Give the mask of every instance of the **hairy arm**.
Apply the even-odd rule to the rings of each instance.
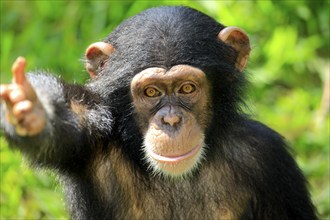
[[[19,149],[29,158],[33,165],[49,167],[65,171],[79,169],[86,164],[92,152],[101,142],[103,137],[107,136],[111,129],[112,122],[111,115],[100,103],[97,96],[91,91],[82,86],[76,85],[69,85],[54,77],[43,73],[28,74],[24,75],[25,62],[24,58],[18,58],[13,67],[13,84],[1,85],[1,126],[10,145]]]

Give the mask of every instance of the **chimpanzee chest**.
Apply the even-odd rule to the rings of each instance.
[[[247,211],[247,206],[248,196],[243,187],[238,186],[233,182],[228,182],[232,178],[224,178],[221,172],[213,166],[204,168],[201,166],[200,172],[194,176],[185,179],[171,180],[157,176],[148,176],[137,173],[127,161],[125,161],[118,151],[114,150],[109,154],[108,160],[104,156],[102,161],[94,164],[93,182],[97,191],[95,193],[97,198],[102,200],[103,208],[99,210],[98,215],[105,218],[124,219],[228,219],[238,219]],[[223,178],[227,182],[222,182]]]

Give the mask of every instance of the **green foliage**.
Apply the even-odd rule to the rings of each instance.
[[[0,169],[1,177],[0,182],[1,186],[0,197],[1,198],[0,203],[0,218],[23,219],[64,218],[69,218],[64,209],[63,197],[61,191],[55,183],[55,178],[49,172],[47,176],[44,171],[34,172],[25,165],[22,165],[22,156],[17,152],[9,151],[3,137],[0,138],[1,150],[1,165]]]
[[[309,180],[313,199],[322,219],[330,218],[329,185],[329,101],[321,98],[329,93],[329,88],[322,90],[329,78],[329,1],[314,0],[284,1],[197,1],[190,0],[178,1],[165,0],[152,1],[1,1],[1,26],[0,63],[1,83],[10,82],[11,76],[10,71],[12,63],[19,54],[27,58],[29,70],[50,68],[50,71],[61,75],[65,80],[83,82],[89,77],[79,59],[83,59],[84,50],[90,43],[101,40],[124,19],[147,8],[159,5],[186,5],[199,9],[227,25],[239,26],[246,30],[250,37],[252,48],[251,58],[246,73],[253,83],[249,90],[250,106],[255,117],[284,135],[292,146],[298,163]],[[1,162],[0,219],[67,219],[68,215],[64,208],[63,196],[59,182],[48,172],[30,170],[22,161],[20,153],[9,150],[8,146],[3,137],[0,137],[0,156]]]

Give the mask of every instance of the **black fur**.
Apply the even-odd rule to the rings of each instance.
[[[125,21],[114,30],[104,41],[113,45],[116,51],[109,59],[105,69],[98,73],[98,77],[85,85],[70,85],[46,74],[33,74],[29,76],[43,104],[51,107],[47,110],[48,124],[42,134],[32,138],[23,138],[16,135],[12,126],[4,120],[0,122],[9,143],[18,148],[29,157],[33,165],[51,168],[57,171],[62,178],[72,219],[217,219],[218,207],[228,207],[238,219],[304,219],[309,220],[316,219],[314,209],[309,197],[304,177],[289,153],[282,137],[261,123],[251,120],[240,111],[244,88],[248,81],[235,69],[236,51],[231,47],[217,39],[217,35],[224,26],[196,10],[184,7],[160,7],[147,10]],[[207,150],[205,159],[199,169],[189,178],[176,181],[150,175],[144,162],[141,149],[142,136],[133,118],[134,111],[130,93],[130,83],[135,74],[149,67],[162,67],[168,69],[177,64],[187,64],[199,68],[205,72],[211,85],[212,119],[206,133]],[[71,108],[73,102],[83,109],[78,113]]]

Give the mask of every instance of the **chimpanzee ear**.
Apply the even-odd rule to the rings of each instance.
[[[112,45],[104,42],[97,42],[92,44],[87,48],[87,49],[85,53],[86,61],[86,69],[89,73],[92,78],[95,78],[100,71],[104,66],[108,59],[110,55],[114,53],[115,49]]]
[[[223,29],[222,29],[218,35],[218,38],[228,44],[232,46],[238,53],[238,54],[236,62],[236,68],[241,72],[242,72],[247,63],[248,58],[251,50],[248,36],[247,35],[243,30],[237,27],[227,27]]]

